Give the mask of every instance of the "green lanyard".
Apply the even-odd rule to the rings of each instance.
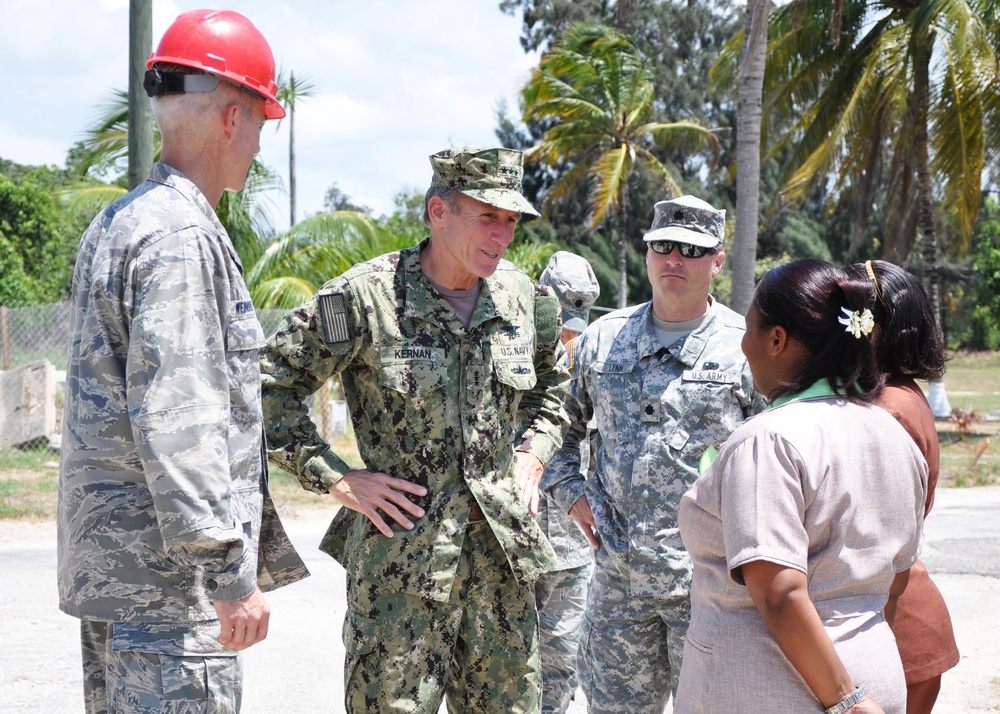
[[[779,397],[766,407],[765,412],[782,406],[800,401],[833,397],[838,396],[837,392],[831,388],[828,380],[822,378],[806,389],[800,392]],[[715,446],[711,445],[705,451],[699,461],[699,475],[704,474],[717,456],[718,452]]]

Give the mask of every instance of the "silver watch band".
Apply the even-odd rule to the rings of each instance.
[[[832,706],[824,710],[825,714],[842,714],[862,700],[867,695],[862,687],[858,687],[855,692],[851,694]]]

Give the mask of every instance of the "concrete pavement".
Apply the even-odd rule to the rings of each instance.
[[[934,511],[927,521],[924,559],[951,609],[962,657],[959,666],[945,674],[936,714],[981,714],[1000,711],[1000,616],[1000,487],[938,490]],[[285,516],[286,527],[313,573],[310,579],[268,595],[273,610],[269,638],[246,653],[244,714],[342,712],[342,679],[343,649],[341,631],[345,605],[343,571],[334,561],[315,549],[328,522],[327,514],[310,510]],[[78,621],[58,612],[55,579],[55,524],[0,521],[0,610],[3,624],[0,636],[0,712],[15,714],[75,714],[82,711]],[[571,714],[585,712],[583,701],[574,703]]]

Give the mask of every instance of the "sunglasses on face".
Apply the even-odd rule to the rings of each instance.
[[[684,258],[700,258],[707,254],[713,254],[718,253],[719,247],[708,248],[681,242],[666,240],[664,241],[653,241],[648,244],[651,249],[658,254],[669,255],[676,247]]]

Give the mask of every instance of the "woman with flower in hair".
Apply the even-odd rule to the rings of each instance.
[[[926,398],[915,380],[939,380],[945,372],[944,341],[931,303],[918,279],[907,271],[889,262],[875,260],[848,266],[848,274],[868,280],[871,294],[869,302],[876,327],[873,334],[877,364],[887,383],[877,402],[901,423],[924,455],[929,467],[925,514],[931,510],[940,466],[940,452],[934,417]],[[893,628],[907,683],[907,714],[930,714],[940,691],[942,673],[957,665],[960,657],[947,604],[921,561],[917,561],[911,569],[909,583],[898,604]]]
[[[916,560],[922,525],[928,466],[911,438],[893,417],[873,404],[882,389],[882,375],[875,365],[871,336],[876,320],[867,305],[869,285],[822,260],[798,260],[770,271],[759,284],[749,309],[743,347],[758,391],[767,396],[771,406],[734,431],[713,462],[682,499],[678,518],[683,541],[693,560],[692,611],[674,713],[748,711],[904,714],[906,689],[890,625],[898,597]]]

